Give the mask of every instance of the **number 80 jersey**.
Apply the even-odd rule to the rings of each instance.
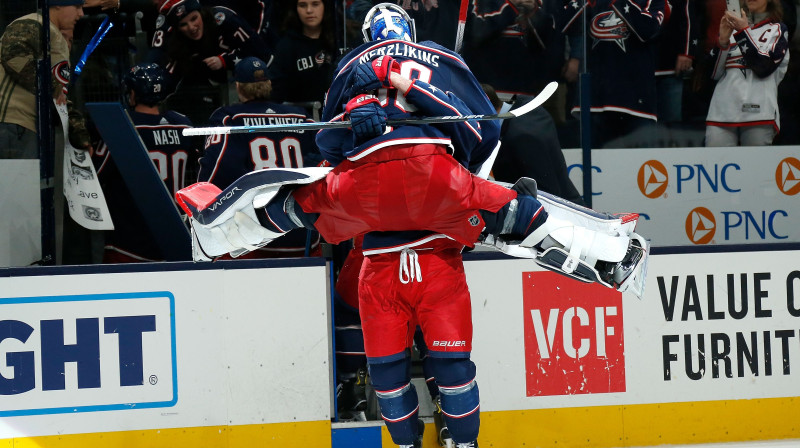
[[[300,168],[306,166],[315,166],[321,159],[314,140],[315,131],[296,130],[264,133],[244,133],[210,136],[206,139],[204,155],[200,160],[199,182],[210,182],[223,189],[243,175],[252,171],[277,167],[282,168]],[[311,122],[303,108],[266,102],[253,101],[220,108],[213,113],[210,120],[212,126],[254,126]]]

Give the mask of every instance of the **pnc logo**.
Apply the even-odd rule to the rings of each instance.
[[[687,237],[695,244],[707,244],[713,239],[716,229],[716,220],[713,214],[705,207],[697,207],[690,212],[685,221],[685,229]]]
[[[776,169],[775,178],[778,189],[784,194],[790,196],[800,193],[800,160],[793,157],[787,157],[781,161]]]
[[[643,195],[649,198],[656,198],[662,196],[665,192],[668,186],[669,175],[665,166],[659,160],[649,160],[640,167],[637,177],[637,183],[640,190]]]

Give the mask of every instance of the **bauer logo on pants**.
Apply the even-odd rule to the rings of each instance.
[[[177,394],[174,296],[168,292],[137,293],[14,298],[0,298],[0,413],[0,417],[24,415],[85,412],[175,406]]]
[[[616,290],[595,284],[582,283],[553,272],[522,272],[523,290],[526,379],[526,396],[537,396],[622,392],[626,391],[622,305],[622,294]]]

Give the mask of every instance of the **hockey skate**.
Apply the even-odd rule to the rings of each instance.
[[[448,429],[442,413],[440,397],[438,396],[432,400],[434,407],[433,414],[434,424],[437,431],[438,442],[441,447],[448,448],[455,448],[455,443],[452,438]]]
[[[478,448],[478,442],[476,441],[478,440],[467,443],[459,443],[457,444],[457,448]]]

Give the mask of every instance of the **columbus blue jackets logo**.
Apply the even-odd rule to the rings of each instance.
[[[317,66],[332,62],[332,58],[330,54],[324,51],[321,51],[314,56],[314,61]]]
[[[223,23],[226,18],[225,13],[221,12],[217,12],[214,16],[215,21],[217,25],[219,25]]]
[[[53,74],[58,82],[64,85],[68,85],[70,80],[70,74],[71,72],[69,64],[67,61],[62,61],[53,68]]]
[[[590,33],[593,38],[592,48],[596,47],[599,43],[604,41],[616,43],[624,52],[626,51],[625,42],[630,35],[630,31],[624,21],[617,15],[615,11],[607,11],[594,16],[590,28]]]

